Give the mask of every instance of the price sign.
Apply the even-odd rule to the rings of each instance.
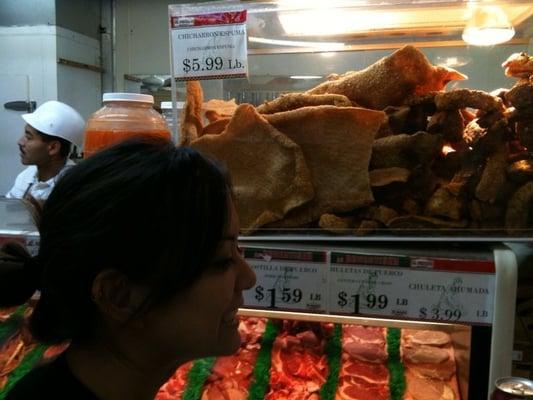
[[[326,312],[327,297],[326,299],[327,253],[322,251],[309,251],[253,248],[244,248],[244,256],[256,273],[257,277],[256,287],[244,292],[245,306],[283,310],[294,310],[318,312]]]
[[[174,77],[178,80],[205,79],[217,79],[235,77],[245,77],[248,73],[247,50],[246,17],[246,10],[196,15],[170,17],[173,70]]]
[[[26,248],[28,251],[32,256],[36,256],[38,254],[40,242],[40,237],[37,235],[30,235],[26,237]]]
[[[443,322],[452,322],[480,324],[491,324],[494,295],[494,263],[489,260],[466,260],[414,258],[404,256],[337,253],[331,254],[331,261],[329,269],[330,291],[329,304],[330,312],[347,315],[362,315],[402,319],[414,319]]]

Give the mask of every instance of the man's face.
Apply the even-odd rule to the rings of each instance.
[[[44,164],[50,160],[50,153],[51,149],[50,142],[45,142],[40,134],[34,128],[27,124],[26,123],[23,136],[17,141],[20,151],[20,155],[21,163],[25,165],[40,165]]]

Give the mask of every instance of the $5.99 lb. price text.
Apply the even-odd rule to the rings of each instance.
[[[218,71],[224,69],[234,70],[239,69],[244,69],[244,64],[240,60],[236,59],[225,59],[218,57],[207,57],[202,59],[198,58],[193,58],[191,59],[187,58],[183,59],[182,64],[183,65],[182,69],[184,73],[196,72],[201,71]]]

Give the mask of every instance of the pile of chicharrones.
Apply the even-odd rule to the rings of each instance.
[[[478,90],[460,89],[444,92],[445,85],[452,80],[464,80],[466,76],[450,68],[431,65],[423,53],[411,46],[405,46],[363,70],[330,76],[327,81],[304,93],[289,93],[259,106],[214,100],[204,103],[201,84],[193,81],[187,83],[187,100],[181,123],[181,144],[191,145],[221,160],[232,174],[243,233],[251,233],[257,230],[306,229],[320,228],[330,232],[360,235],[396,233],[501,235],[530,236],[533,225],[533,58],[524,53],[511,55],[503,65],[505,75],[519,79],[511,89],[499,89],[490,93]]]

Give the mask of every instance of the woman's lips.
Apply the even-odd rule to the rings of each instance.
[[[222,319],[222,322],[226,324],[232,324],[236,322],[237,312],[238,312],[238,308],[236,308],[232,310],[224,315]]]
[[[238,323],[237,318],[237,314],[239,309],[243,304],[243,300],[239,301],[237,305],[228,312],[224,314],[223,319],[222,317],[222,322],[226,324],[231,324]]]

